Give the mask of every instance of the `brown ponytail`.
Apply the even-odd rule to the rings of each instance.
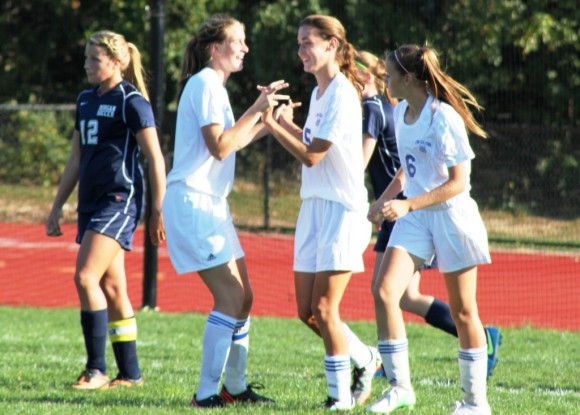
[[[339,20],[333,17],[324,15],[309,15],[301,21],[299,26],[311,26],[318,30],[318,34],[324,39],[336,38],[339,44],[337,50],[336,57],[340,70],[353,85],[356,89],[360,99],[362,100],[363,81],[360,77],[355,64],[355,48],[346,39],[346,32],[343,26]]]
[[[401,46],[387,56],[401,74],[409,73],[414,75],[417,80],[425,83],[428,90],[434,97],[452,106],[462,118],[468,130],[477,135],[485,138],[489,135],[475,119],[469,107],[470,106],[479,111],[483,110],[471,92],[463,85],[455,80],[441,69],[436,51],[425,44],[422,48],[417,45],[405,45]]]
[[[178,102],[189,78],[194,75],[205,67],[211,59],[210,48],[211,44],[216,43],[220,43],[226,40],[227,36],[226,30],[231,26],[239,22],[233,18],[222,14],[218,14],[210,17],[201,24],[196,35],[190,39],[185,49],[182,61],[181,77],[178,83]]]

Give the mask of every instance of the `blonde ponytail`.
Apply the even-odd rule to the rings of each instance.
[[[123,35],[110,31],[105,30],[93,33],[89,39],[89,43],[106,49],[108,54],[111,58],[119,60],[124,79],[131,83],[138,89],[145,99],[149,100],[149,96],[146,83],[146,73],[142,64],[141,55],[137,47],[132,43],[126,41]]]
[[[137,47],[131,42],[127,42],[130,57],[130,61],[124,73],[127,80],[133,84],[141,93],[146,100],[149,101],[149,96],[147,88],[147,84],[146,73],[142,63],[141,55]]]

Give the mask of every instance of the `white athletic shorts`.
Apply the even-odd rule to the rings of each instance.
[[[324,199],[309,198],[304,200],[301,206],[296,226],[294,253],[294,271],[312,273],[323,271],[341,271],[364,272],[363,253],[369,244],[371,235],[371,224],[366,217],[366,212],[349,211],[342,204]]]
[[[172,263],[177,273],[181,274],[203,270],[227,263],[234,259],[242,258],[244,254],[230,213],[229,206],[226,198],[212,196],[194,191],[182,184],[173,184],[166,190],[162,210],[169,254]]]
[[[444,203],[412,212],[397,220],[387,246],[401,249],[430,263],[434,255],[436,255],[439,270],[444,273],[456,271],[476,265],[491,263],[486,229],[479,213],[476,202],[467,195],[461,195]]]

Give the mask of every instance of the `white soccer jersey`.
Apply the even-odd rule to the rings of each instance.
[[[344,205],[347,209],[355,211],[366,211],[368,207],[368,197],[364,182],[364,165],[362,151],[362,105],[355,88],[343,74],[339,73],[331,82],[321,98],[316,98],[318,87],[314,89],[311,98],[309,112],[303,131],[303,142],[309,145],[314,138],[331,141],[332,145],[324,158],[318,163],[312,167],[302,166],[302,183],[300,195],[302,199],[315,198],[330,200]]]
[[[470,189],[469,179],[470,167],[470,161],[475,156],[469,144],[466,127],[461,117],[451,106],[429,96],[417,121],[409,126],[404,120],[404,115],[409,105],[406,101],[402,101],[396,106],[394,114],[397,142],[401,164],[405,173],[405,182],[404,193],[407,197],[411,198],[430,191],[447,181],[449,177],[447,168],[467,161],[468,182],[464,193],[469,193]]]
[[[201,128],[214,123],[222,125],[225,131],[232,127],[235,122],[228,95],[217,74],[213,69],[206,67],[188,80],[180,100],[177,113],[173,167],[167,178],[167,185],[178,182],[183,182],[192,189],[205,194],[222,197],[227,197],[231,190],[233,185],[235,165],[235,151],[222,161],[215,159],[210,153],[201,132]]]

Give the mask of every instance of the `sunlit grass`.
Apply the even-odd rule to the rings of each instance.
[[[25,415],[52,414],[181,414],[193,412],[188,406],[199,379],[202,334],[206,316],[197,314],[168,314],[148,312],[138,314],[140,361],[146,383],[142,389],[101,392],[82,392],[73,390],[69,387],[83,367],[85,356],[78,311],[73,309],[44,309],[0,307],[0,413]],[[580,333],[524,328],[503,329],[504,343],[500,350],[500,363],[488,386],[488,395],[494,414],[551,415],[577,414],[580,406],[580,386],[577,375],[580,368]],[[212,413],[233,414],[304,414],[323,413],[319,408],[327,393],[323,362],[324,352],[321,341],[296,319],[256,317],[252,319],[248,381],[262,383],[267,387],[263,392],[277,401],[274,405],[263,407],[232,406]],[[407,329],[410,346],[410,361],[414,386],[419,399],[414,414],[423,415],[446,414],[448,404],[461,397],[456,357],[457,340],[428,326],[408,323]],[[366,343],[374,343],[376,337],[374,322],[349,322],[351,327]],[[383,379],[376,379],[372,399],[377,399],[387,384]],[[111,376],[116,374],[113,356],[109,346],[107,359]],[[351,413],[362,414],[365,408],[357,408]]]

